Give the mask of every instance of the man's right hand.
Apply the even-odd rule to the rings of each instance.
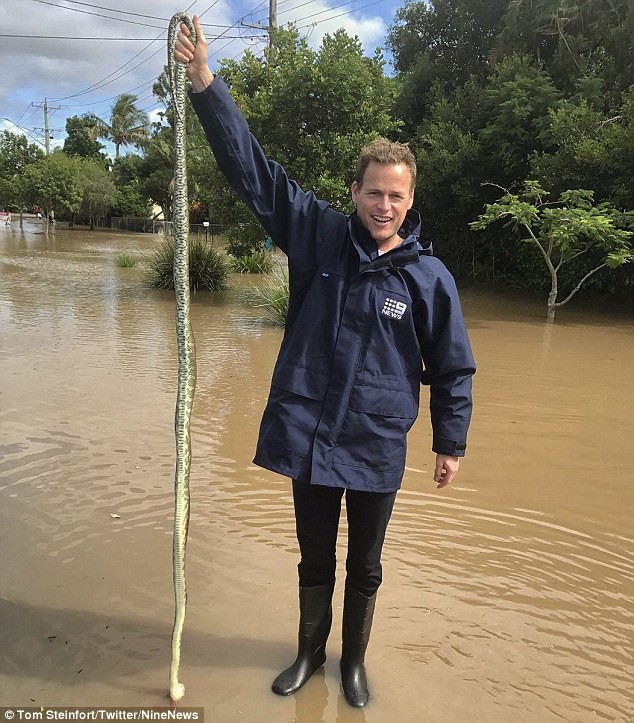
[[[198,18],[195,14],[192,19],[197,39],[195,48],[190,39],[190,33],[186,24],[181,23],[180,29],[177,35],[174,47],[174,59],[187,65],[187,74],[194,92],[201,92],[210,85],[214,77],[208,65],[208,45]]]

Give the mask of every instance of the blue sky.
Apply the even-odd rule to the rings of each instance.
[[[216,58],[239,57],[247,47],[260,54],[266,43],[266,33],[246,27],[245,23],[268,25],[268,0],[206,0],[177,4],[170,0],[2,0],[0,7],[0,66],[3,70],[0,80],[0,131],[6,129],[25,133],[31,141],[43,143],[44,105],[45,98],[49,109],[50,146],[63,145],[66,117],[90,112],[108,119],[111,106],[118,95],[129,91],[137,96],[139,105],[154,119],[161,105],[152,97],[151,87],[165,64],[167,25],[171,16],[180,9],[200,16],[210,45],[212,67]],[[376,47],[384,48],[386,32],[403,0],[277,0],[279,26],[293,21],[314,47],[318,46],[323,35],[340,27],[360,39],[367,53],[371,55]]]

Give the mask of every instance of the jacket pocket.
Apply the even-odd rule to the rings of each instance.
[[[375,471],[386,471],[401,475],[404,469],[406,450],[406,436],[417,415],[417,402],[409,391],[394,389],[361,386],[354,389],[337,441],[337,445],[334,451],[334,461],[339,464],[357,467]]]
[[[416,417],[418,410],[418,402],[409,390],[363,384],[355,386],[350,396],[349,407],[354,411],[383,416],[411,419]]]
[[[274,371],[272,379],[272,386],[314,400],[323,401],[328,384],[330,360],[323,355],[311,360],[310,365],[294,364],[286,362],[278,363]]]

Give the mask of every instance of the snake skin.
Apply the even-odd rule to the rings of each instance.
[[[176,464],[175,481],[175,499],[173,545],[173,575],[175,602],[175,614],[171,645],[170,696],[175,702],[183,697],[185,689],[178,679],[180,663],[180,653],[187,598],[185,574],[185,558],[190,509],[189,477],[191,458],[190,423],[195,389],[196,375],[195,349],[190,317],[189,260],[188,248],[189,226],[189,215],[187,185],[185,115],[187,88],[186,65],[174,61],[173,55],[174,41],[181,22],[186,23],[190,31],[192,42],[197,41],[191,19],[184,13],[177,13],[170,20],[168,31],[168,66],[174,115],[174,182],[173,201],[174,279],[176,306],[176,328],[178,359],[178,385],[175,415]]]

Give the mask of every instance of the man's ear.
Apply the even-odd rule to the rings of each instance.
[[[356,180],[352,182],[351,189],[351,195],[353,201],[356,205],[359,192],[359,187],[357,182]]]

